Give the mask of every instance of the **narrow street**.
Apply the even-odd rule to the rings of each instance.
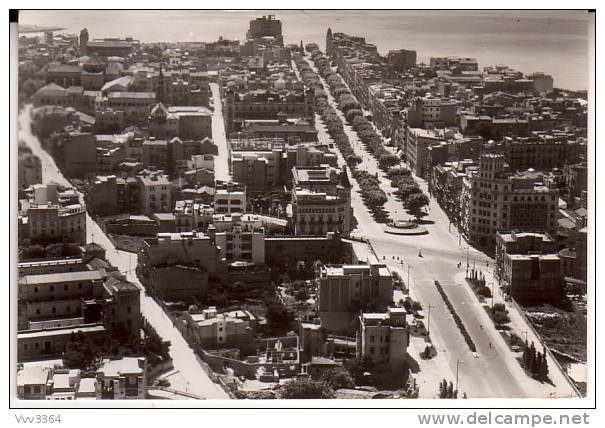
[[[180,333],[173,325],[171,320],[151,297],[146,296],[140,283],[135,274],[137,259],[136,254],[116,250],[97,223],[87,214],[87,242],[93,241],[105,247],[108,261],[126,274],[129,281],[141,288],[141,313],[151,324],[162,338],[171,342],[169,353],[173,360],[174,368],[180,373],[170,378],[172,388],[204,397],[208,399],[229,399],[227,395],[220,386],[214,383],[203,370],[197,356],[184,339]],[[44,183],[53,182],[65,185],[70,184],[58,169],[52,157],[42,148],[38,139],[31,133],[30,124],[31,105],[27,105],[18,117],[20,126],[19,139],[25,141],[35,155],[40,158],[43,169]]]
[[[464,279],[466,261],[487,273],[487,262],[493,267],[494,261],[468,245],[453,226],[450,231],[448,218],[435,199],[430,198],[429,214],[425,219],[434,223],[426,224],[429,234],[413,236],[398,236],[386,234],[369,213],[360,197],[358,186],[353,182],[352,206],[359,225],[352,235],[367,238],[380,259],[387,263],[390,269],[398,272],[406,283],[410,271],[410,295],[423,304],[425,315],[431,305],[431,337],[435,346],[448,362],[453,382],[458,368],[459,389],[470,397],[575,397],[575,392],[552,358],[548,357],[550,377],[554,385],[539,382],[527,376],[513,354]],[[389,194],[385,208],[392,219],[407,219],[402,204],[394,196],[388,180],[380,170],[374,157],[366,152],[354,131],[347,124],[324,79],[320,78],[330,104],[337,112],[344,124],[345,131],[356,154],[362,157],[364,169],[373,174],[378,173],[382,189]],[[476,358],[470,350],[434,284],[434,280],[439,280],[478,348]],[[511,325],[514,331],[529,331],[528,340],[539,342],[516,309],[505,302],[511,318]],[[330,138],[318,116],[319,139]],[[417,355],[411,355],[423,368],[429,369],[426,362]],[[424,192],[428,195],[427,183],[414,177]],[[311,67],[317,71],[310,59],[305,58]],[[497,292],[496,302],[503,301]],[[487,283],[494,280],[488,273]],[[339,152],[339,163],[344,161]],[[449,377],[444,372],[441,377]],[[458,268],[459,261],[463,266]]]
[[[212,113],[212,138],[214,142],[218,147],[218,155],[215,159],[215,179],[221,181],[230,181],[231,177],[229,165],[227,142],[227,137],[225,131],[224,119],[219,87],[218,83],[212,83],[209,84],[212,92],[212,101],[214,109]]]

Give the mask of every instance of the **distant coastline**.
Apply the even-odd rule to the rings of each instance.
[[[334,32],[358,33],[370,43],[375,44],[383,55],[393,49],[412,49],[418,51],[418,60],[427,63],[433,57],[453,55],[476,57],[482,67],[497,64],[504,64],[525,73],[540,71],[553,76],[555,86],[572,90],[586,90],[588,86],[589,67],[588,54],[588,16],[582,13],[549,11],[535,12],[512,11],[504,13],[492,12],[474,12],[438,13],[426,11],[408,12],[354,11],[275,11],[283,26],[284,42],[289,43],[316,43],[324,49],[326,32],[329,27]],[[62,27],[68,32],[76,34],[85,26],[92,38],[131,36],[142,42],[161,42],[212,41],[221,36],[230,39],[244,40],[249,20],[268,11],[164,11],[160,14],[150,11],[23,11],[19,18],[24,23]]]
[[[23,33],[38,33],[50,31],[61,31],[66,29],[61,27],[47,26],[32,25],[24,24],[19,24],[18,27],[18,31],[20,34]]]

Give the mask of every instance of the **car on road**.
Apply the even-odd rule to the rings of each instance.
[[[520,346],[516,345],[512,345],[514,346],[511,346],[511,348],[513,352],[517,352],[521,351],[521,350]]]
[[[477,352],[473,352],[473,354],[472,354],[474,358],[479,358],[479,356]]]

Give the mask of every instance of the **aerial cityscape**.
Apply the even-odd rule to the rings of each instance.
[[[313,29],[290,28],[277,11],[252,11],[246,18],[210,10],[216,27],[224,14],[225,32],[204,40],[183,24],[186,41],[173,34],[165,41],[138,39],[122,24],[100,30],[105,11],[89,11],[99,22],[80,20],[77,30],[62,21],[43,20],[44,11],[18,27],[18,184],[18,278],[12,298],[17,308],[17,398],[24,400],[126,400],[575,398],[587,396],[588,380],[589,203],[588,73],[562,67],[561,82],[552,65],[566,58],[552,58],[546,69],[517,69],[510,64],[486,63],[471,48],[452,42],[448,55],[436,56],[404,38],[381,46],[364,27],[347,25],[357,12],[341,10],[323,14]],[[572,37],[583,47],[577,69],[588,65],[588,41]],[[390,20],[409,19],[406,11],[393,11]]]

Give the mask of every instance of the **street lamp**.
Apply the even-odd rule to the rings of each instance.
[[[468,278],[468,271],[470,266],[469,259],[469,251],[470,245],[467,245],[467,252],[466,269],[466,275]]]
[[[491,281],[491,296],[492,294],[491,305],[493,311],[494,303],[494,297],[495,299],[494,292],[494,281]]]
[[[408,263],[407,272],[407,287],[408,295],[411,296],[411,292],[410,275],[410,268],[414,268]]]
[[[456,361],[456,385],[455,390],[458,391],[459,371],[459,366],[462,362],[463,365],[465,363],[463,362],[458,359]]]
[[[525,336],[525,342],[526,344],[528,340],[527,337],[528,332],[527,330],[524,330],[520,332],[523,333]]]
[[[429,304],[428,307],[428,314],[427,329],[427,333],[430,340],[430,320],[431,308],[433,308],[435,307]]]

